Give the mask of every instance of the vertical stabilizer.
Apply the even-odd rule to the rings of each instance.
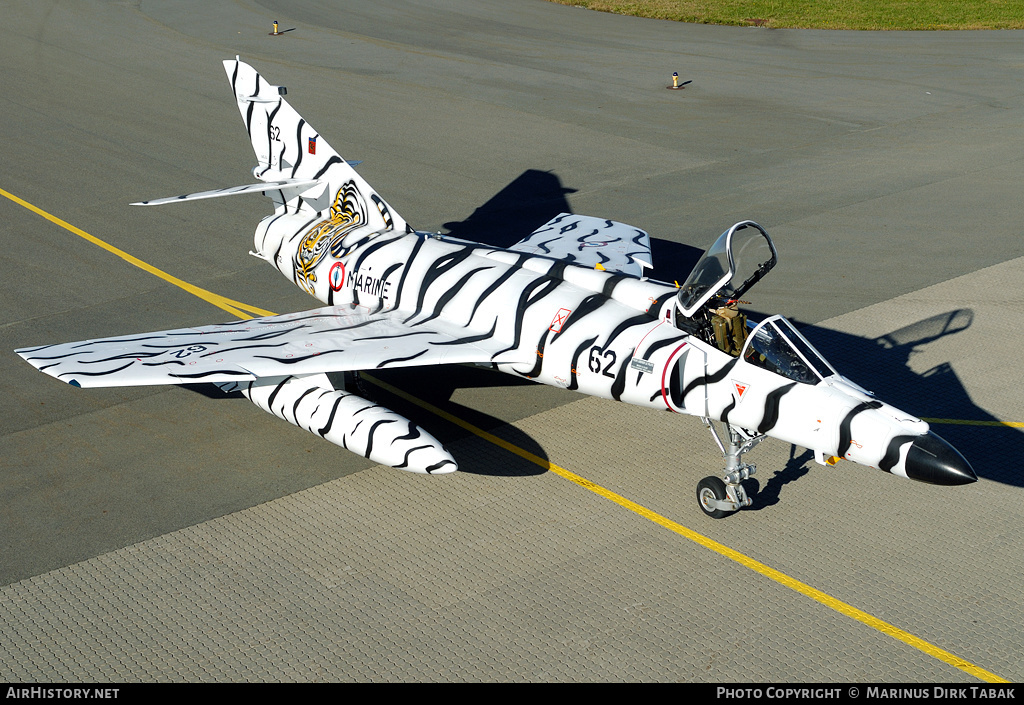
[[[390,230],[406,231],[407,225],[335,150],[284,100],[285,88],[270,84],[252,67],[237,58],[223,62],[258,163],[252,173],[263,182],[277,182],[291,179],[316,181],[316,185],[266,191],[273,198],[278,214],[302,212],[312,214],[343,210],[359,214],[374,231]]]

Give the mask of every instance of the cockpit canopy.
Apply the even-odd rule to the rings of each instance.
[[[773,243],[765,230],[754,221],[743,221],[733,226],[719,237],[700,259],[677,295],[678,308],[688,319],[715,295],[727,300],[737,299],[772,269],[777,261],[777,254]]]

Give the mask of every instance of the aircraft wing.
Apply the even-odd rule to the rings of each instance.
[[[600,268],[641,278],[644,267],[653,268],[649,235],[644,231],[619,222],[588,216],[562,213],[508,249],[515,251],[567,260],[576,264]]]
[[[15,352],[36,368],[56,378],[78,387],[103,387],[251,381],[261,377],[306,375],[327,372],[456,363],[524,362],[511,347],[491,333],[472,330],[434,319],[425,324],[406,324],[402,314],[391,312],[370,313],[347,306],[334,306],[309,311],[199,327],[20,349]]]

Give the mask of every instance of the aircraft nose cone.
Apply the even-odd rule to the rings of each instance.
[[[975,482],[977,477],[968,461],[951,445],[932,431],[914,441],[908,453],[905,466],[909,478],[927,483],[941,485],[960,485]]]

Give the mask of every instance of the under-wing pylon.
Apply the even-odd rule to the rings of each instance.
[[[324,304],[311,311],[199,327],[19,349],[17,354],[45,373],[79,387],[209,382],[242,394],[266,411],[379,463],[425,473],[452,472],[457,463],[435,438],[408,419],[332,384],[327,373],[468,362],[573,391],[702,418],[727,461],[724,471],[697,484],[699,507],[716,518],[751,504],[742,482],[756,471],[742,457],[768,436],[811,449],[822,464],[844,459],[924,482],[953,485],[977,480],[968,462],[920,419],[886,404],[838,373],[797,329],[780,315],[752,324],[739,308],[739,298],[769,272],[778,260],[775,245],[762,226],[747,220],[728,228],[710,247],[681,288],[644,277],[653,264],[647,232],[603,218],[562,213],[507,249],[414,230],[285,100],[284,92],[238,59],[223,62],[256,157],[255,184],[140,203],[144,206],[263,191],[275,207],[256,227],[254,253]],[[725,437],[719,436],[711,421],[724,423]]]

